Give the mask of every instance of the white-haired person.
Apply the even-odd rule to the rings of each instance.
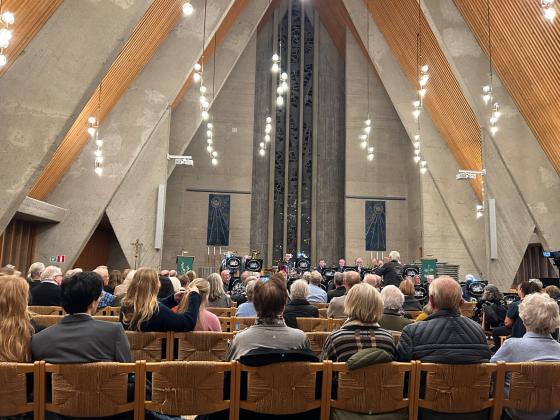
[[[210,290],[208,298],[208,307],[228,308],[232,306],[232,299],[226,293],[224,289],[222,279],[220,275],[216,273],[211,273],[207,278],[210,285]]]
[[[379,291],[381,291],[382,285],[383,285],[382,278],[378,275],[369,273],[364,276],[364,283],[366,283],[374,287]]]
[[[397,286],[398,288],[402,279],[402,266],[400,262],[400,253],[397,251],[391,251],[389,254],[389,258],[390,260],[374,270],[373,273],[383,277],[383,282],[384,286],[391,285]]]
[[[31,292],[31,304],[35,306],[61,306],[61,294],[60,287],[63,277],[61,269],[56,266],[48,266],[42,271],[40,284],[33,288]]]
[[[291,299],[285,307],[283,315],[286,325],[293,328],[297,328],[297,324],[296,317],[319,317],[319,313],[318,308],[310,304],[308,300],[309,292],[310,287],[305,280],[301,279],[295,281],[292,285],[290,291],[290,297]]]
[[[236,312],[236,317],[256,317],[257,315],[255,307],[254,308],[253,297],[254,289],[256,284],[259,280],[253,276],[249,276],[247,279],[247,283],[245,288],[246,298],[247,296],[247,301],[238,306]]]
[[[28,282],[30,291],[40,284],[41,279],[41,275],[44,269],[45,269],[45,265],[41,262],[35,262],[29,267],[28,274],[26,279]]]
[[[403,293],[395,285],[390,285],[384,287],[381,293],[384,308],[383,315],[379,321],[380,326],[386,329],[394,331],[401,331],[407,325],[413,322],[413,321],[404,317],[403,305],[405,300]]]
[[[309,289],[309,293],[307,299],[309,303],[327,303],[327,292],[321,287],[322,277],[321,273],[317,271],[310,272]]]
[[[535,293],[526,296],[519,306],[519,316],[523,321],[527,332],[520,338],[508,338],[492,358],[490,362],[560,362],[560,344],[551,336],[560,326],[560,314],[557,302],[545,293]],[[527,420],[546,420],[555,418],[559,413],[558,411],[548,412],[530,413],[506,408],[506,412],[512,419]],[[505,393],[509,393],[509,378],[506,378]]]
[[[379,326],[378,322],[383,313],[383,303],[380,293],[373,287],[368,284],[361,283],[354,286],[347,292],[344,302],[344,306],[348,319],[339,330],[335,331],[328,336],[323,346],[322,359],[337,362],[345,362],[353,355],[361,350],[371,348],[378,348],[387,352],[390,356],[394,357],[395,347],[391,332]]]

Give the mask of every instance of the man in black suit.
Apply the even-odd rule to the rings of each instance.
[[[31,291],[31,304],[35,306],[61,306],[60,287],[63,277],[62,272],[59,267],[54,266],[50,266],[45,268],[41,275],[41,283],[33,288]]]
[[[113,322],[98,321],[91,317],[97,311],[97,305],[103,289],[101,276],[93,272],[82,272],[64,280],[61,286],[61,305],[68,314],[57,324],[43,330],[32,337],[31,347],[33,359],[59,364],[70,363],[109,362],[131,362],[132,358],[128,341],[121,323]]]
[[[337,272],[344,272],[345,270],[346,263],[345,259],[341,258],[342,259],[339,259],[338,265]]]

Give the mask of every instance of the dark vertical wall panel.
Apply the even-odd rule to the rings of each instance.
[[[10,264],[15,266],[25,276],[29,267],[33,261],[35,248],[36,228],[36,223],[29,221],[12,219],[0,237],[0,266],[4,266]]]

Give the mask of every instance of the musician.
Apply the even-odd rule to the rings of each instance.
[[[363,277],[364,263],[362,258],[358,257],[355,261],[355,265],[357,268],[357,270],[360,274]]]
[[[345,259],[341,258],[342,259],[339,259],[337,272],[344,272],[344,269],[346,265],[346,263]]]
[[[279,270],[284,272],[289,275],[292,271],[294,267],[295,263],[295,261],[293,261],[293,255],[288,253],[287,252],[284,256],[284,260],[279,264]]]
[[[322,260],[319,260],[319,263],[316,269],[316,271],[321,272],[319,273],[323,274],[323,269],[325,268],[326,264],[324,259],[320,259]]]

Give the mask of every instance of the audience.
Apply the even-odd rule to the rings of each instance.
[[[257,312],[256,324],[242,331],[235,335],[228,352],[227,360],[237,360],[241,357],[255,350],[267,351],[274,350],[310,350],[310,344],[304,332],[287,326],[282,317],[287,298],[285,283],[274,276],[266,282],[257,282],[254,289],[253,303]]]
[[[205,279],[200,278],[194,280],[190,285],[190,289],[197,288],[201,297],[201,301],[199,309],[198,317],[194,331],[210,331],[221,332],[221,325],[218,317],[206,309],[208,302],[208,295],[210,288],[209,282]],[[185,294],[177,307],[177,313],[184,313],[189,308],[189,304],[192,294]]]
[[[344,302],[346,295],[344,295],[339,297],[333,298],[328,307],[327,314],[328,318],[347,318],[344,309]],[[359,273],[351,271],[348,271],[343,274],[343,283],[347,293],[354,286],[360,283],[361,281]]]
[[[290,291],[290,301],[286,306],[284,310],[283,316],[287,326],[294,328],[297,328],[297,324],[296,317],[319,317],[319,312],[318,308],[310,304],[308,300],[310,285],[309,286],[305,280],[301,279],[295,281],[292,285]]]
[[[473,319],[478,322],[481,322],[484,314],[485,326],[494,328],[503,325],[507,311],[507,307],[503,299],[503,295],[496,286],[489,284],[485,286],[482,296],[474,308]]]
[[[126,294],[129,286],[136,272],[136,270],[131,269],[129,270],[124,270],[128,272],[127,273],[125,277],[123,282],[119,285],[115,287],[115,296],[120,299]]]
[[[309,303],[327,303],[327,292],[321,287],[322,277],[321,273],[317,271],[313,271],[310,275],[309,286],[309,294],[307,298]]]
[[[422,304],[416,299],[415,294],[415,287],[411,279],[406,279],[400,282],[399,288],[401,292],[402,292],[404,296],[404,300],[403,307],[404,311],[417,311],[422,310]]]
[[[44,264],[40,262],[34,262],[29,268],[27,278],[30,287],[29,289],[30,291],[40,284],[41,280],[41,275],[45,268]]]
[[[344,301],[345,311],[349,319],[343,324],[342,328],[330,334],[323,345],[322,359],[338,362],[344,362],[360,350],[372,348],[384,349],[392,358],[395,353],[395,347],[391,332],[379,327],[378,321],[381,317],[383,312],[383,304],[380,293],[372,286],[363,283],[356,285],[349,290]]]
[[[181,288],[181,283],[178,277],[177,276],[177,271],[175,270],[170,270],[169,273],[169,278],[173,286],[174,290],[174,292],[178,292]]]
[[[142,331],[167,332],[167,331],[188,332],[194,330],[197,322],[201,298],[196,286],[190,286],[188,307],[184,313],[178,314],[171,311],[181,300],[186,292],[180,292],[172,294],[158,302],[157,297],[160,285],[158,273],[154,270],[149,268],[140,268],[134,275],[125,297],[122,302],[120,314],[120,319],[125,329],[129,330]]]
[[[160,287],[158,293],[157,298],[161,300],[175,293],[174,287],[168,275],[169,272],[166,269],[166,275],[158,275],[159,279]]]
[[[379,325],[383,328],[395,331],[401,331],[405,326],[415,322],[412,320],[408,319],[403,316],[403,305],[405,298],[402,292],[395,285],[388,285],[390,286],[385,286],[381,292],[381,297],[383,301],[383,306],[384,308],[383,315],[379,321]]]
[[[256,284],[259,280],[256,277],[250,276],[247,279],[246,291],[247,301],[238,306],[236,312],[236,317],[256,317],[257,315],[256,310],[253,303],[253,299],[254,289]]]
[[[209,298],[208,307],[213,307],[228,308],[232,306],[232,301],[230,297],[225,293],[222,280],[219,274],[214,273],[209,275],[207,279],[210,285]]]
[[[548,294],[548,296],[552,298],[554,300],[560,303],[560,288],[556,286],[552,285],[548,286],[544,289],[544,292]]]
[[[479,324],[469,318],[461,316],[460,309],[462,302],[462,289],[458,282],[449,277],[439,277],[432,282],[429,289],[429,302],[433,313],[422,322],[418,322],[407,325],[402,331],[397,350],[399,360],[406,362],[413,360],[438,363],[463,364],[481,363],[489,361],[491,355],[484,332]]]
[[[429,316],[433,313],[433,311],[429,303],[425,305],[424,305],[422,309],[422,312],[417,316],[415,320],[416,322],[423,321]]]
[[[546,294],[536,293],[525,296],[518,308],[520,318],[523,322],[527,331],[522,338],[508,338],[492,358],[491,362],[503,361],[508,362],[560,362],[560,344],[550,336],[560,327],[560,317],[558,303]],[[513,419],[529,420],[536,419],[552,419],[559,415],[559,411],[532,413],[506,408],[506,413]],[[509,384],[510,378],[506,377],[505,389],[506,395],[509,394]]]
[[[229,289],[229,281],[230,283],[231,275],[230,270],[226,269],[220,272],[220,274],[223,284],[224,289],[227,290]]]
[[[31,290],[31,304],[34,306],[61,306],[60,287],[63,277],[62,273],[59,267],[53,266],[48,266],[43,271],[41,275],[41,283]]]
[[[109,275],[109,278],[108,285],[103,288],[106,292],[114,295],[114,291],[117,285],[121,284],[123,280],[121,271],[117,270],[112,270]]]
[[[3,276],[0,280],[0,362],[29,362],[31,359],[31,337],[34,332],[34,328],[31,321],[31,316],[27,307],[29,286],[26,280],[18,276]]]
[[[199,278],[198,277],[195,271],[191,270],[190,270],[185,273],[188,279],[188,283],[192,282],[195,278]]]
[[[334,276],[333,282],[334,284],[334,289],[328,291],[327,294],[327,302],[330,303],[333,298],[343,296],[346,292],[346,290],[343,284],[343,281],[344,277],[343,273],[336,272]]]
[[[364,277],[364,283],[368,284],[376,288],[380,292],[383,284],[382,279],[379,275],[373,274],[369,273],[371,274],[366,274]]]
[[[128,340],[120,323],[99,321],[91,317],[96,311],[103,288],[102,278],[96,272],[82,272],[64,280],[61,286],[61,303],[63,308],[68,314],[61,319],[59,323],[33,335],[31,343],[32,356],[34,360],[44,360],[49,363],[77,363],[100,362],[131,362],[132,359]]]

